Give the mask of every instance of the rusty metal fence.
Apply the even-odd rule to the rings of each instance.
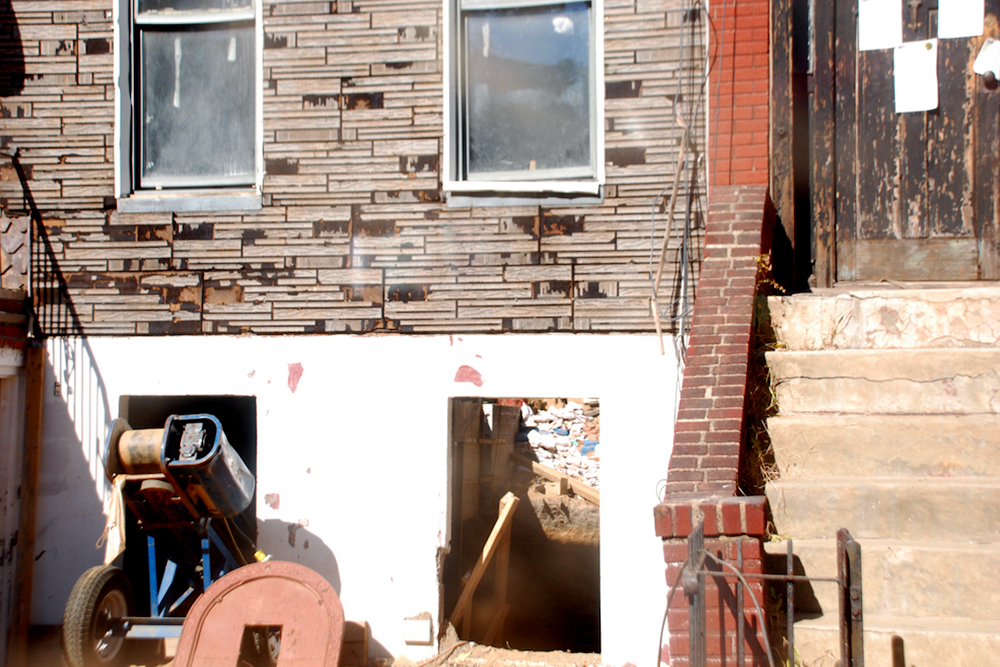
[[[670,590],[667,606],[669,610],[671,600],[679,584],[688,598],[690,667],[705,667],[707,663],[706,580],[711,576],[720,588],[727,587],[731,581],[737,580],[735,589],[736,645],[735,667],[747,666],[744,612],[744,590],[749,591],[762,632],[763,650],[769,667],[784,663],[789,667],[798,665],[795,649],[795,585],[808,585],[814,582],[830,582],[838,585],[839,667],[864,667],[861,552],[860,546],[845,528],[838,531],[836,544],[838,568],[835,576],[810,576],[795,573],[794,541],[788,539],[783,573],[743,573],[743,549],[737,549],[735,563],[719,558],[706,549],[703,523],[699,523],[688,538],[688,559]],[[777,657],[770,644],[766,615],[749,584],[749,580],[770,582],[773,591],[783,598],[785,612],[782,627],[772,628],[778,635],[784,630],[785,646]],[[759,656],[752,656],[750,665],[758,664]]]

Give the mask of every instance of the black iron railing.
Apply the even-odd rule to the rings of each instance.
[[[838,569],[836,575],[830,577],[796,574],[793,541],[788,539],[784,573],[743,573],[743,549],[737,549],[734,563],[718,557],[705,548],[703,523],[699,522],[688,538],[688,559],[670,590],[667,607],[679,585],[688,598],[690,667],[704,667],[707,663],[706,580],[710,577],[715,580],[720,590],[729,590],[729,582],[737,580],[732,608],[737,633],[735,667],[747,666],[744,612],[744,591],[750,592],[758,620],[763,647],[760,655],[753,656],[750,664],[759,665],[762,658],[772,667],[780,661],[791,667],[796,666],[795,637],[795,589],[797,585],[809,585],[814,582],[829,582],[838,584],[838,618],[841,667],[864,667],[862,601],[861,548],[846,529],[839,529],[836,542]],[[772,590],[784,597],[785,648],[777,658],[768,638],[767,615],[750,587],[749,580],[772,582]]]

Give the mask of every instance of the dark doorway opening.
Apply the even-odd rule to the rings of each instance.
[[[501,499],[508,491],[519,499],[509,527],[509,558],[493,558],[501,564],[488,567],[476,588],[469,619],[456,625],[459,638],[510,649],[586,653],[600,653],[600,544],[599,505],[568,489],[566,481],[538,474],[538,461],[527,441],[530,428],[523,423],[521,404],[541,406],[559,399],[499,399],[457,398],[450,401],[449,490],[450,548],[441,562],[442,626],[452,618],[463,592],[498,523]]]

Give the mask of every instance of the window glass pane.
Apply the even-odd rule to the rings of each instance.
[[[136,0],[136,10],[139,15],[148,12],[168,12],[224,10],[243,9],[252,7],[251,0]]]
[[[586,2],[533,8],[470,12],[464,15],[464,46],[465,54],[464,109],[467,175],[498,180],[527,179],[592,175],[590,7]]]
[[[141,160],[141,185],[147,187],[217,185],[254,182],[255,168],[254,33],[252,27],[228,28],[201,30],[146,30],[141,33]]]

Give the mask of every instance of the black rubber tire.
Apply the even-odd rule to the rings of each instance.
[[[97,566],[88,570],[78,579],[71,592],[64,612],[62,638],[64,656],[69,667],[118,667],[125,664],[125,637],[110,636],[108,621],[112,618],[134,614],[134,608],[131,587],[122,570],[113,566]]]

